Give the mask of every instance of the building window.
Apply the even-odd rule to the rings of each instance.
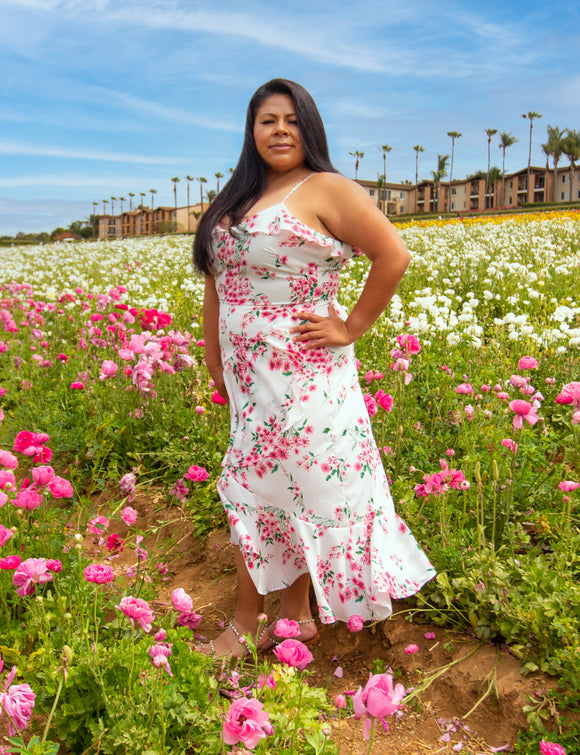
[[[563,183],[563,184],[567,182],[567,175],[565,174],[561,176],[561,183]]]
[[[456,189],[457,188],[452,188],[451,193],[455,196],[457,192]]]
[[[375,193],[375,190],[374,189],[370,189],[369,192],[370,196],[373,197],[374,197]]]
[[[406,193],[402,191],[401,190],[399,197],[400,199],[404,200],[406,197]]]
[[[402,214],[405,213],[405,207],[403,204],[400,209],[400,213]],[[579,191],[579,195],[580,197],[580,193]]]
[[[562,202],[567,200],[567,192],[561,192],[560,198]]]
[[[513,181],[510,181],[509,183],[509,187],[510,189],[513,188]]]
[[[452,202],[451,204],[451,208],[449,209],[454,210],[456,209],[456,207],[455,202]]]
[[[510,195],[509,199],[509,203],[511,206],[512,202],[512,198]]]

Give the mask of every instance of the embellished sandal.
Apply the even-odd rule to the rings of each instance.
[[[245,658],[250,652],[245,643],[245,639],[244,638],[235,625],[233,619],[228,622],[228,626],[234,634],[240,646],[240,653],[228,652],[218,655],[215,649],[214,640],[210,640],[206,645],[198,645],[195,649],[203,654],[210,656],[214,659],[227,659],[228,657],[232,658],[241,659]],[[262,638],[267,627],[264,627],[256,639],[256,644],[258,644]],[[209,652],[203,650],[209,647]]]
[[[285,640],[286,638],[274,635],[280,639],[276,639],[268,631],[265,644],[258,648],[258,653],[264,653],[268,652]],[[290,639],[295,639],[301,642],[305,645],[315,644],[319,639],[320,636],[317,628],[316,634],[310,638],[305,640],[300,637],[294,637]],[[300,625],[307,624],[316,624],[315,620],[312,617],[311,619],[299,620],[291,620]],[[278,615],[274,621],[274,629],[275,631],[275,626],[280,619]]]

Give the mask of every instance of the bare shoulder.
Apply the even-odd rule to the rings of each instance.
[[[328,196],[331,201],[340,201],[343,199],[347,201],[351,201],[362,198],[369,198],[364,189],[356,182],[343,176],[338,173],[322,172],[316,174],[308,181],[309,187],[313,194],[315,193]]]

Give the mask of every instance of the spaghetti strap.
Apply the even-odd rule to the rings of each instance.
[[[316,173],[311,173],[303,179],[296,184],[288,193],[283,199],[280,204],[285,204],[285,203],[290,196],[304,183],[314,175],[316,175]]]

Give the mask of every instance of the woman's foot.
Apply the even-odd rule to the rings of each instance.
[[[250,628],[245,628],[231,620],[226,628],[215,640],[211,640],[206,644],[195,645],[195,651],[217,658],[233,657],[238,658],[244,658],[249,652],[246,643],[244,635],[249,634],[256,637],[257,631],[256,627],[252,632]],[[257,640],[259,643],[261,636]]]
[[[278,616],[268,627],[262,642],[258,643],[258,652],[266,652],[282,642],[286,639],[294,639],[299,641],[306,645],[315,643],[319,638],[319,632],[315,620],[311,618],[296,620],[286,618],[282,619]],[[283,626],[278,627],[278,623],[281,622],[292,622],[298,625],[300,632],[289,637],[285,634],[280,634],[279,631]]]

